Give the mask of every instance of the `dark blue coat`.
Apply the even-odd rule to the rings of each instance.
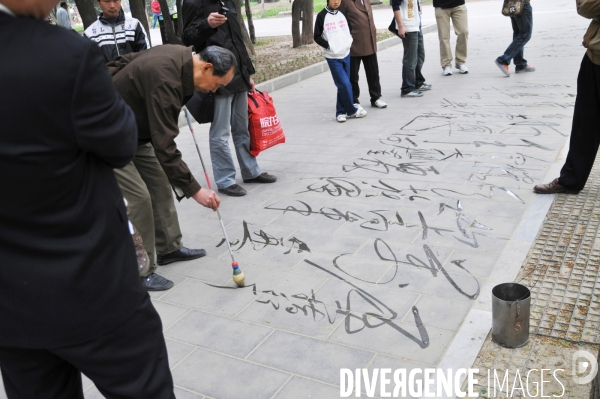
[[[147,294],[139,278],[135,252],[129,231],[123,198],[112,169],[125,166],[134,156],[137,146],[136,124],[133,113],[115,90],[97,44],[64,29],[39,20],[16,18],[0,11],[0,146],[0,346],[23,347],[58,347],[91,340],[117,327],[133,314]]]

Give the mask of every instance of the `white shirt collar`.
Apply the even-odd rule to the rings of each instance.
[[[7,7],[1,3],[0,4],[0,11],[4,12],[14,17],[16,17],[15,13],[13,12]]]

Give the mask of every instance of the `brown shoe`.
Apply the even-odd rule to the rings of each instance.
[[[548,184],[542,184],[534,186],[534,192],[540,194],[552,194],[561,193],[572,194],[576,194],[580,191],[570,190],[566,188],[559,184],[558,177]]]
[[[142,275],[149,270],[149,259],[146,251],[144,248],[141,235],[134,225],[134,232],[132,236],[134,243],[140,275]]]

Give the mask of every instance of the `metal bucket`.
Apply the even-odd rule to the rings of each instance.
[[[529,340],[530,305],[531,297],[530,290],[526,287],[520,284],[514,283],[503,283],[494,287],[492,291],[492,314],[493,318],[492,329],[492,340],[496,343],[504,347],[511,348],[517,348],[526,344]]]

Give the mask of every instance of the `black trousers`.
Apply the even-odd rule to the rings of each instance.
[[[148,296],[128,321],[107,334],[88,342],[63,348],[43,349],[15,348],[0,347],[0,368],[6,392],[9,399],[84,399],[81,372],[91,379],[106,398],[133,399],[175,399],[172,377],[170,372],[161,321]]]
[[[577,84],[577,91],[570,142],[570,146],[566,161],[560,173],[559,182],[565,188],[578,191],[583,189],[591,172],[600,144],[600,66],[593,63],[586,54],[581,64]]]
[[[369,91],[371,104],[381,97],[381,87],[379,77],[379,70],[378,68],[377,53],[371,55],[358,57],[350,56],[350,79],[352,87],[354,103],[359,103],[360,90],[358,82],[359,82],[359,75],[361,60],[364,64],[364,65]]]

